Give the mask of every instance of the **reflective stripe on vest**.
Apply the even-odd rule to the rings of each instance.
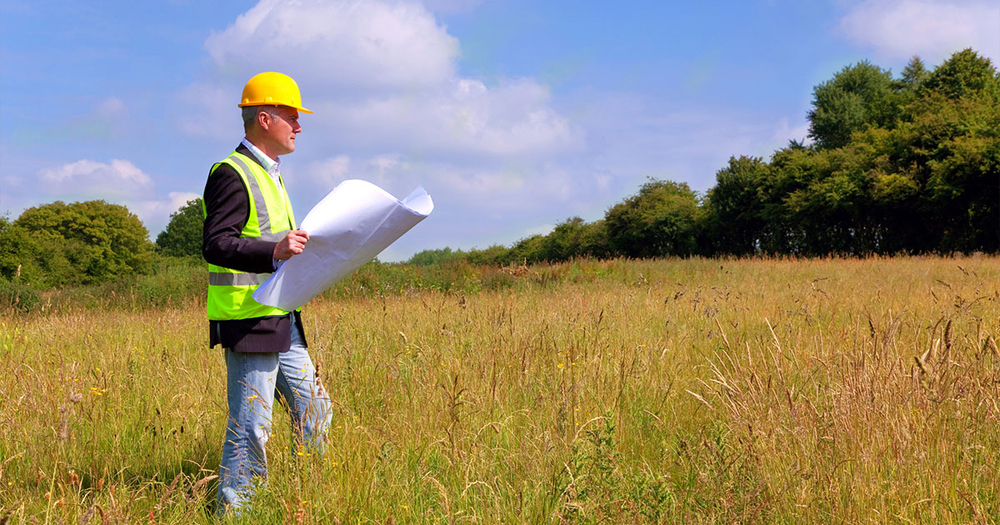
[[[250,214],[240,234],[240,238],[258,238],[264,241],[277,242],[283,238],[288,230],[294,228],[294,217],[288,204],[289,200],[282,183],[276,184],[260,165],[240,153],[235,152],[214,167],[212,172],[222,164],[227,164],[236,171],[248,192],[250,204]],[[245,272],[210,264],[207,312],[210,320],[233,320],[282,315],[287,315],[287,311],[258,303],[253,299],[252,294],[270,275]]]
[[[270,277],[270,273],[261,274],[241,272],[237,273],[209,272],[209,282],[210,286],[245,286],[258,285],[264,282]]]

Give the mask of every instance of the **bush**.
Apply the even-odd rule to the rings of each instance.
[[[41,304],[41,299],[39,293],[29,286],[22,283],[17,279],[10,281],[0,276],[0,309],[10,309],[26,313],[35,309]]]
[[[181,258],[163,257],[158,261],[155,269],[151,275],[138,277],[133,288],[135,296],[145,305],[150,306],[157,306],[178,305],[194,301],[206,300],[208,283],[207,265],[199,256]]]
[[[37,283],[41,281],[42,273],[35,259],[36,254],[41,252],[30,234],[23,228],[12,222],[5,217],[0,217],[0,277],[10,280],[20,279],[22,283]]]
[[[202,252],[202,241],[204,220],[202,200],[198,198],[188,202],[171,215],[170,220],[165,230],[158,235],[156,241],[157,250],[164,255],[181,257],[186,256],[200,256]]]
[[[453,251],[447,247],[443,249],[424,250],[415,254],[409,259],[408,263],[412,265],[421,266],[427,266],[441,264],[461,259],[465,257],[465,253],[461,250]]]
[[[207,270],[204,262],[198,258],[183,258],[155,256],[152,263],[154,269],[147,275],[127,274],[113,281],[99,284],[69,287],[65,287],[52,292],[53,303],[64,307],[142,309],[146,308],[175,307],[196,302],[203,302],[207,294]]]
[[[512,255],[510,250],[501,245],[493,245],[485,249],[476,249],[468,251],[465,259],[468,263],[476,265],[492,265],[501,266],[512,262]]]
[[[148,232],[140,220],[125,207],[100,201],[90,201],[67,204],[57,201],[53,203],[27,209],[13,224],[37,240],[37,256],[36,261],[43,271],[46,286],[62,286],[76,284],[93,284],[115,280],[132,273],[148,273],[151,267],[152,245],[147,238]]]

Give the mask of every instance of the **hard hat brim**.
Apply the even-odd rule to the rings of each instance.
[[[241,103],[237,106],[241,108],[247,107],[264,106],[276,106],[289,107],[297,110],[303,113],[311,114],[315,113],[313,111],[305,108],[304,107],[292,106],[284,104],[264,103]]]

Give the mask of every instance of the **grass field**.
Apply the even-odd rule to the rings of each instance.
[[[262,523],[912,523],[988,522],[1000,515],[1000,303],[1000,260],[991,257],[785,260],[687,260],[585,262],[515,270],[504,274],[504,286],[463,287],[467,291],[404,290],[400,293],[330,294],[311,303],[304,312],[312,352],[336,406],[327,451],[323,456],[292,454],[288,417],[278,408],[268,448],[270,475],[247,519]],[[210,523],[225,417],[222,351],[208,349],[203,302],[193,297],[179,306],[104,309],[64,308],[5,317],[0,325],[0,523]]]

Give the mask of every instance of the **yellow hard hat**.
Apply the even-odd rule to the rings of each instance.
[[[314,113],[302,106],[300,92],[296,82],[290,77],[284,74],[275,72],[263,72],[252,77],[245,86],[242,93],[241,102],[238,107],[258,106],[265,105],[288,106],[305,113]]]

